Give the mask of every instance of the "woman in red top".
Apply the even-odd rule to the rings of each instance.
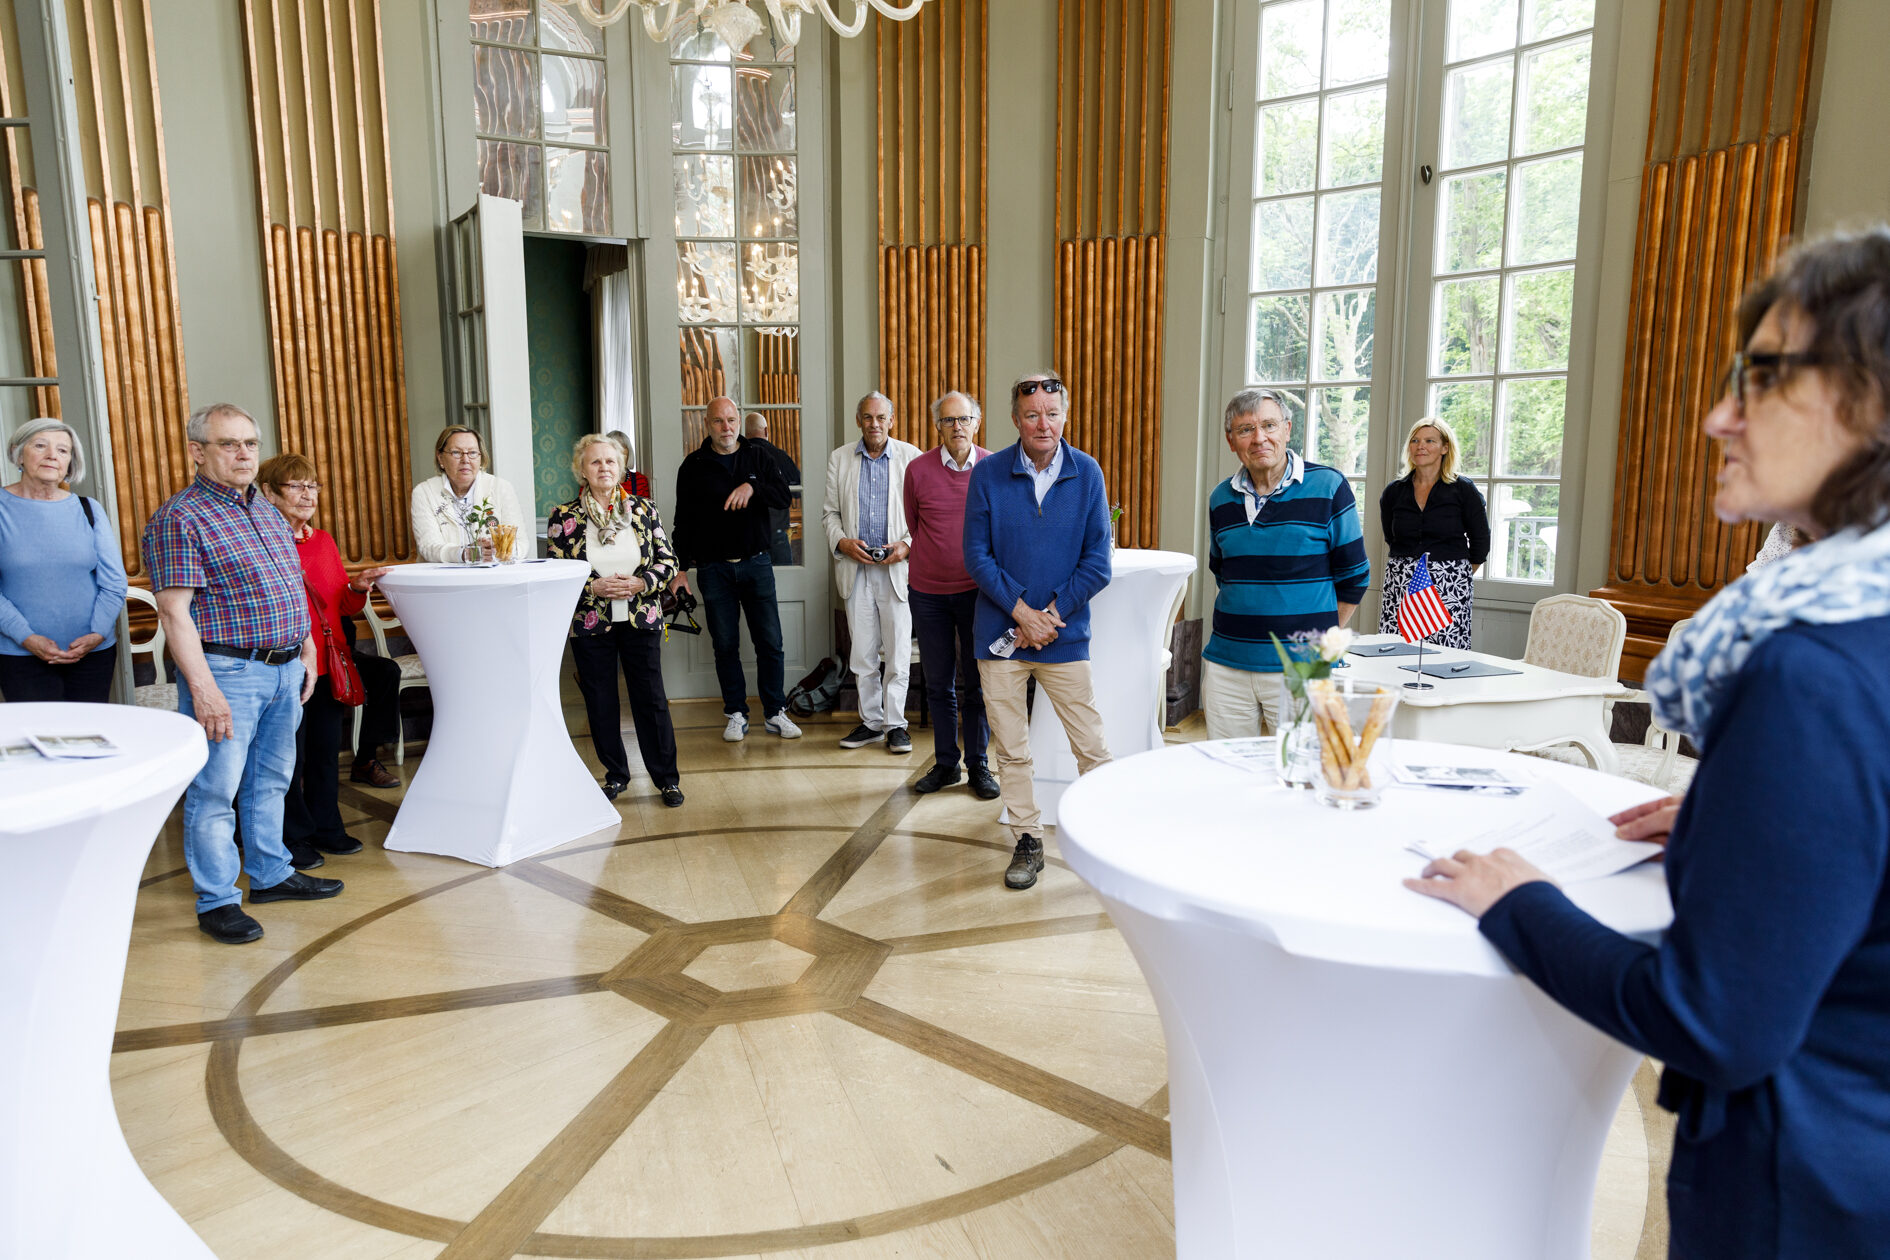
[[[318,671],[325,670],[322,626],[345,651],[352,651],[352,616],[361,611],[374,584],[387,568],[371,568],[349,578],[332,536],[312,524],[318,506],[320,486],[313,463],[301,454],[283,453],[263,463],[256,478],[267,499],[286,517],[294,534],[308,592],[312,631],[316,638]],[[284,806],[284,840],[297,870],[322,866],[324,853],[342,855],[360,852],[361,842],[345,833],[338,806],[339,769],[336,754],[345,721],[352,717],[352,708],[335,701],[328,679],[320,679],[306,705],[297,734],[297,763]],[[392,721],[397,721],[398,665],[379,656],[354,656],[366,696],[360,746],[368,756],[356,754],[353,778],[381,786],[369,775],[374,770],[392,779],[373,757],[378,744],[393,739]]]

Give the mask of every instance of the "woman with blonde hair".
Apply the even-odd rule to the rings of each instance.
[[[1380,498],[1381,523],[1389,551],[1384,581],[1379,629],[1387,634],[1396,631],[1399,607],[1421,557],[1426,557],[1429,576],[1453,622],[1431,640],[1445,647],[1471,648],[1474,573],[1487,560],[1491,539],[1485,502],[1470,479],[1458,476],[1459,443],[1451,425],[1440,417],[1425,417],[1410,426],[1402,475],[1386,487]]]
[[[595,750],[605,772],[603,791],[613,801],[630,783],[630,771],[622,737],[616,673],[622,666],[643,764],[668,807],[683,805],[674,734],[661,672],[663,629],[660,601],[665,586],[680,571],[654,503],[623,488],[625,453],[621,441],[611,434],[591,433],[579,438],[572,451],[572,467],[581,484],[576,498],[551,510],[547,527],[548,550],[553,557],[588,561],[592,574],[577,602],[569,635]]]

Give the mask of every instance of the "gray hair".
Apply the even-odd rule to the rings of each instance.
[[[982,411],[979,402],[964,391],[952,390],[942,395],[930,404],[930,417],[936,423],[940,418],[940,410],[945,401],[955,397],[963,400],[969,408],[972,419],[982,421]]]
[[[856,405],[855,414],[856,418],[861,415],[868,401],[877,398],[886,403],[889,413],[896,413],[896,408],[890,397],[877,390],[871,390],[861,397]]]
[[[1053,370],[1036,370],[1025,372],[1016,377],[1010,386],[1011,400],[1011,415],[1016,420],[1020,398],[1017,392],[1019,386],[1030,380],[1056,379],[1062,385],[1065,419],[1071,418],[1074,411],[1073,393],[1068,382]]]
[[[758,432],[765,432],[769,426],[769,422],[764,413],[757,411],[748,411],[743,418],[743,425],[744,435],[752,438],[758,436]]]
[[[63,432],[68,438],[71,446],[71,460],[66,477],[68,483],[77,483],[84,478],[84,462],[82,442],[77,433],[70,425],[58,419],[41,417],[27,421],[16,429],[8,440],[7,453],[9,462],[23,469],[22,452],[26,444],[38,434],[49,431]]]
[[[260,427],[249,413],[232,403],[216,402],[194,409],[187,423],[186,437],[188,441],[202,444],[208,442],[208,426],[211,420],[222,415],[232,415],[247,420],[260,432]]]
[[[573,474],[582,481],[584,476],[582,466],[585,455],[590,447],[600,444],[611,446],[617,451],[621,470],[627,471],[629,466],[629,456],[626,444],[620,436],[613,432],[592,432],[579,437],[572,446],[571,463]]]
[[[1270,402],[1279,407],[1283,419],[1291,422],[1291,412],[1288,396],[1279,391],[1266,388],[1250,388],[1235,394],[1227,404],[1224,415],[1224,432],[1231,434],[1234,420],[1242,416],[1253,416],[1262,404]]]

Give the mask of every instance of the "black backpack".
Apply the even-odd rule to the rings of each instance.
[[[831,710],[845,679],[845,672],[839,669],[832,658],[823,658],[816,667],[805,676],[787,694],[788,709],[797,716],[806,717]]]

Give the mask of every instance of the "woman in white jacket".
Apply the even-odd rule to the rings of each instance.
[[[416,485],[412,493],[410,510],[412,531],[421,560],[445,564],[461,560],[466,545],[477,542],[483,559],[493,555],[490,540],[476,535],[466,518],[469,511],[483,502],[491,504],[497,523],[513,525],[523,533],[525,524],[513,487],[506,481],[486,471],[482,441],[475,430],[458,425],[445,427],[435,444],[435,459],[441,474]]]

